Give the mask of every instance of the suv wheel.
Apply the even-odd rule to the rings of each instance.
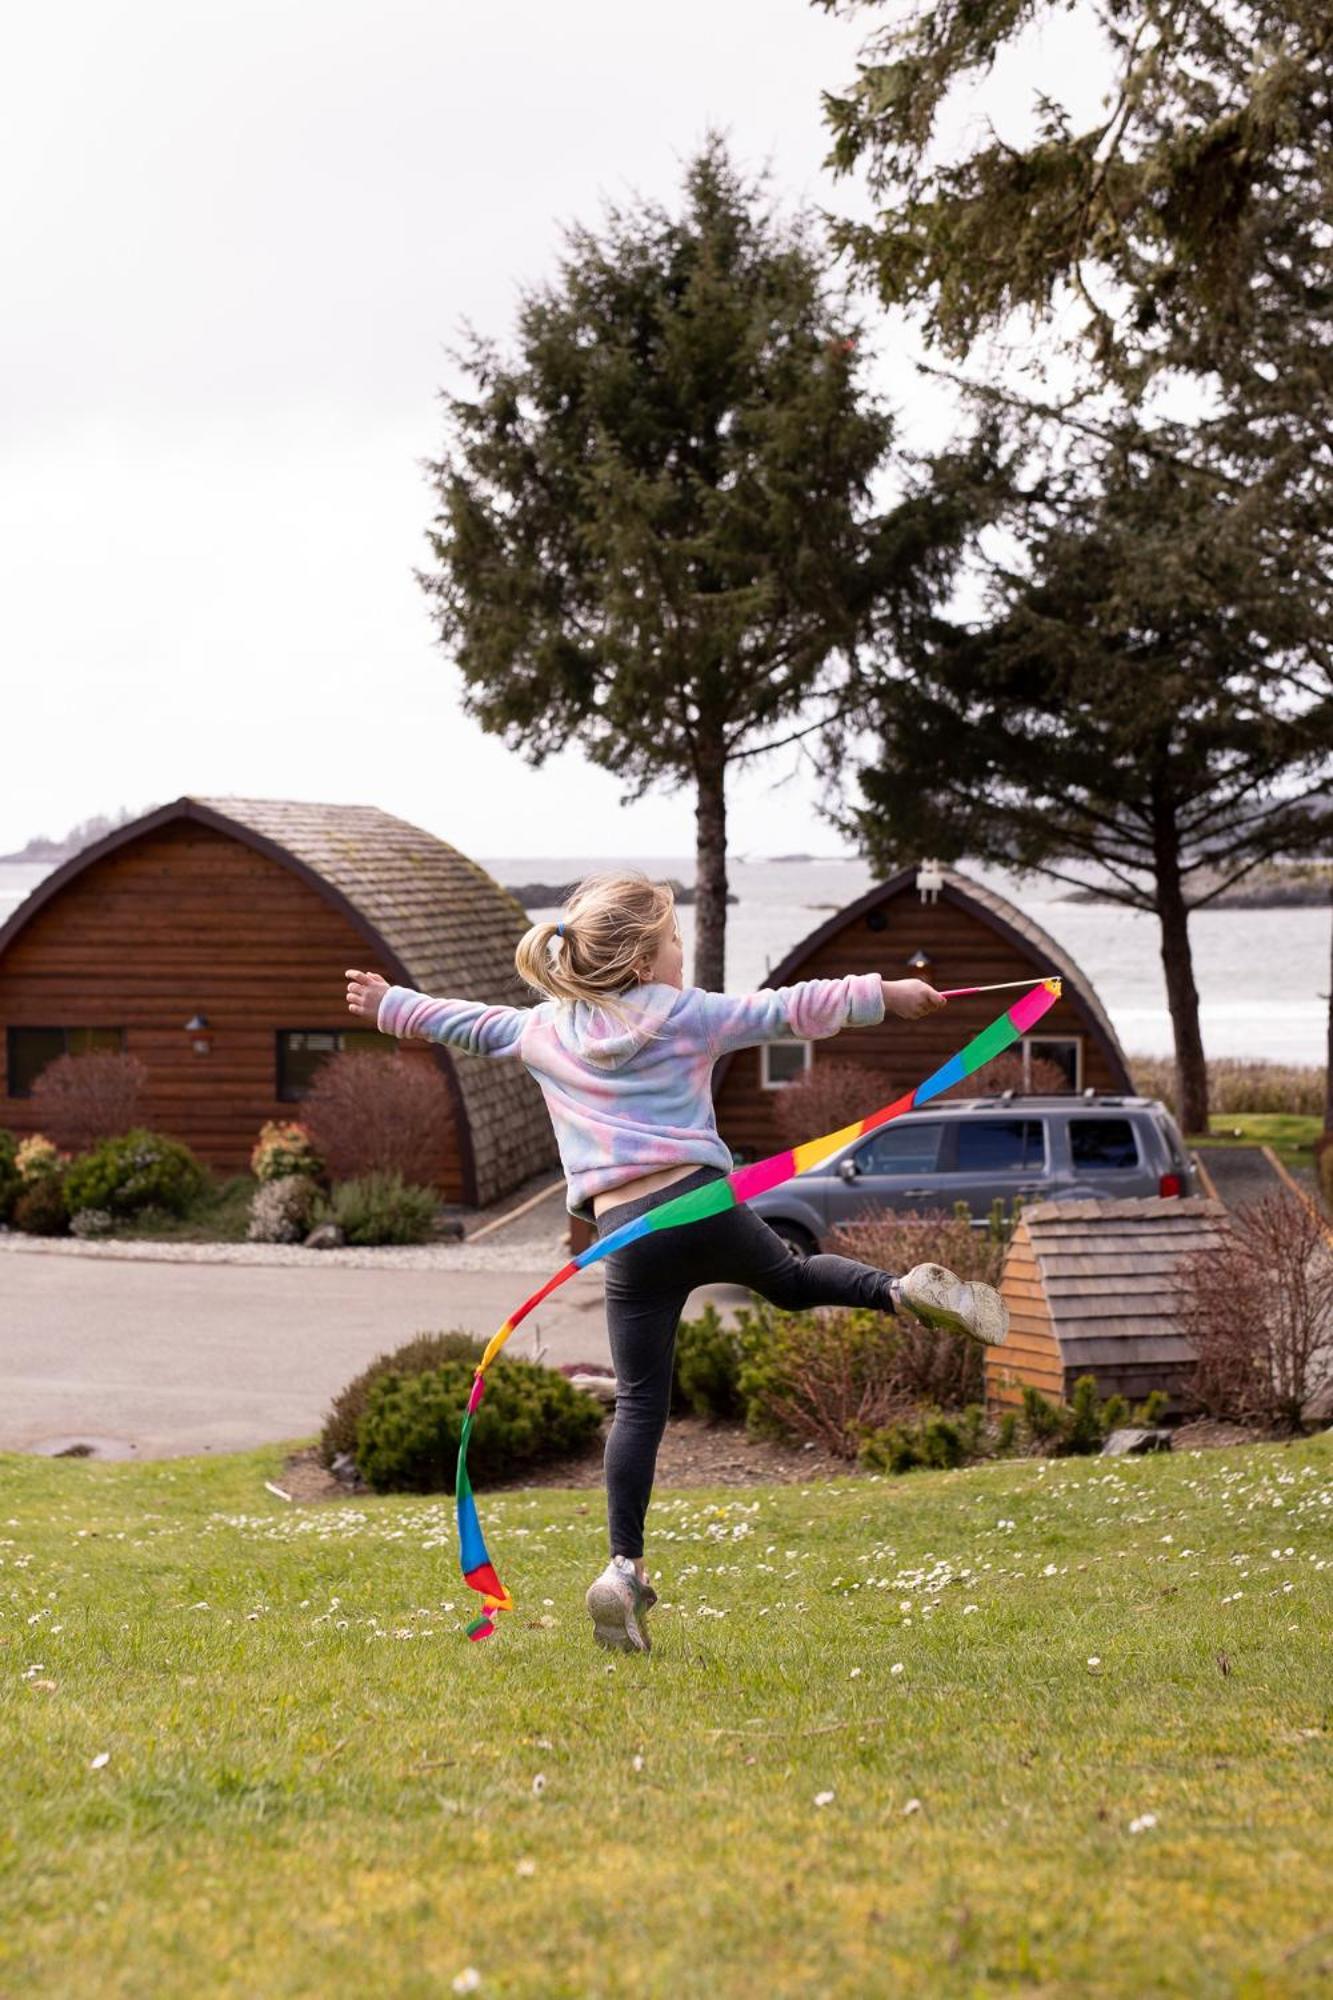
[[[815,1253],[818,1247],[814,1238],[799,1224],[780,1219],[769,1222],[769,1227],[781,1238],[795,1256],[803,1260]]]

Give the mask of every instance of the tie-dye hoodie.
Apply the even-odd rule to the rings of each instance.
[[[731,1172],[733,1155],[716,1130],[711,1084],[714,1062],[729,1051],[770,1042],[825,1039],[847,1025],[874,1025],[885,1017],[881,977],[870,973],[835,979],[816,979],[745,995],[726,995],[656,983],[641,985],[618,997],[632,1024],[627,1027],[594,1003],[549,1000],[527,1009],[427,996],[409,988],[391,985],[381,1000],[376,1023],[384,1034],[421,1037],[469,1054],[520,1059],[539,1084],[554,1128],[572,1213],[592,1220],[592,1198],[669,1164],[713,1165]]]

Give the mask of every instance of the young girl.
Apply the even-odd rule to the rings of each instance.
[[[576,887],[559,922],[534,925],[517,946],[515,965],[524,982],[549,998],[529,1009],[429,997],[362,971],[348,970],[347,1007],[388,1034],[420,1036],[468,1053],[521,1059],[544,1093],[567,1182],[568,1212],[592,1221],[599,1238],[662,1202],[732,1172],[732,1155],[716,1130],[711,1091],[712,1066],[726,1052],[769,1042],[828,1038],[844,1027],[920,1018],[947,1002],[917,979],[889,982],[869,973],[734,996],[683,985],[683,952],[671,890],[635,872],[589,875]],[[739,1283],[786,1311],[830,1304],[911,1311],[924,1322],[992,1344],[1004,1340],[1008,1311],[993,1288],[961,1281],[938,1265],[922,1264],[902,1278],[831,1253],[799,1258],[753,1211],[743,1205],[702,1221],[639,1239],[603,1262],[608,1329],[617,1385],[615,1413],[605,1451],[611,1561],[586,1594],[597,1641],[616,1650],[650,1650],[645,1614],[656,1601],[644,1562],[644,1522],[669,1404],[677,1323],[690,1291],[707,1283]]]

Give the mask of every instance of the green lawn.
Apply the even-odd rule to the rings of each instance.
[[[266,1493],[283,1451],[137,1465],[0,1457],[0,1995],[438,1996],[476,1967],[481,1995],[1250,1995],[1327,1994],[1333,1981],[1333,1436],[1304,1443],[1137,1461],[1014,1461],[953,1473],[660,1497],[652,1512],[661,1595],[651,1659],[608,1658],[590,1644],[580,1593],[604,1557],[599,1496],[524,1488],[481,1499],[484,1520],[519,1607],[487,1645],[466,1644],[448,1500],[376,1498],[302,1509]]]
[[[1239,1114],[1218,1114],[1210,1117],[1210,1136],[1208,1140],[1192,1139],[1190,1145],[1206,1147],[1228,1144],[1269,1145],[1287,1167],[1299,1165],[1309,1167],[1313,1164],[1314,1144],[1323,1128],[1322,1120],[1317,1117],[1283,1113],[1243,1113]]]

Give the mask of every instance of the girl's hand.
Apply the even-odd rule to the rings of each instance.
[[[947,1004],[946,998],[924,981],[916,978],[892,982],[882,981],[883,994],[886,1014],[905,1020],[914,1020],[936,1011]]]
[[[349,969],[345,973],[348,982],[347,993],[348,1010],[354,1015],[375,1022],[383,996],[388,989],[388,982],[379,974]]]

